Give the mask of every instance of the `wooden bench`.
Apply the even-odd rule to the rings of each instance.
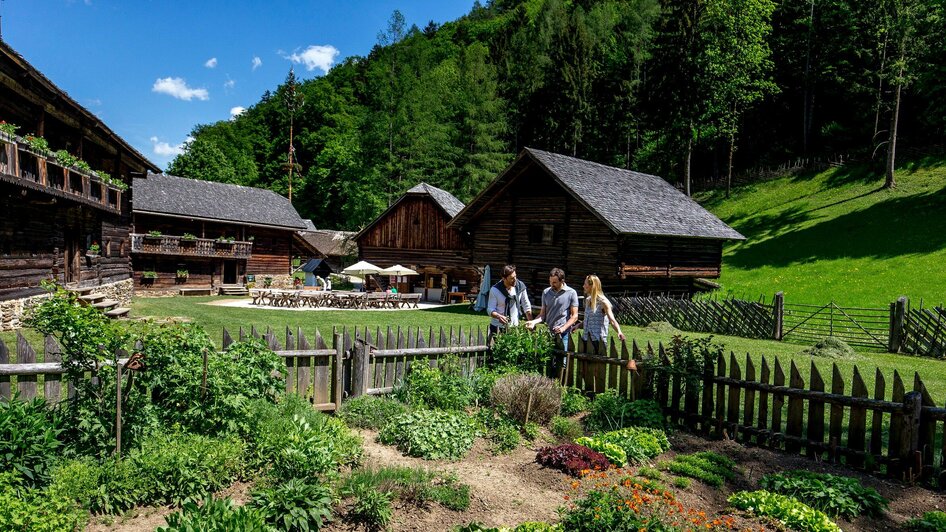
[[[213,289],[209,287],[204,287],[200,288],[179,288],[179,295],[186,296],[208,296],[213,295]]]

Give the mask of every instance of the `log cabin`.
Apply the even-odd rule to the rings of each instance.
[[[287,199],[269,190],[231,184],[198,180],[162,174],[148,174],[145,178],[135,179],[133,185],[135,191],[131,245],[136,289],[150,291],[216,292],[233,294],[245,292],[246,282],[252,282],[257,286],[291,288],[293,258],[301,257],[306,260],[319,254],[298,233],[306,224]]]
[[[494,273],[505,264],[516,264],[519,278],[526,282],[531,294],[539,294],[548,284],[548,271],[559,266],[566,272],[566,281],[580,291],[584,276],[598,274],[607,293],[660,293],[686,296],[705,289],[708,279],[719,278],[721,268],[723,243],[745,238],[660,177],[534,149],[526,148],[500,175],[450,221],[448,227],[462,232],[472,251],[471,262],[477,265],[490,265]]]
[[[159,170],[156,166],[35,68],[5,42],[0,41],[0,214],[0,330],[20,328],[23,312],[35,299],[46,296],[40,282],[47,280],[76,289],[92,289],[123,307],[130,303],[133,288],[130,250],[131,192],[128,188],[133,176]]]
[[[359,258],[383,268],[399,264],[417,271],[419,275],[399,279],[398,286],[399,291],[425,293],[425,300],[446,301],[452,293],[460,299],[474,287],[478,287],[479,273],[470,261],[470,248],[456,229],[447,226],[450,221],[465,205],[449,192],[425,183],[420,183],[407,191],[377,218],[353,237],[358,246]]]

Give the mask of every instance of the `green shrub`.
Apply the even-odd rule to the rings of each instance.
[[[453,532],[562,532],[563,530],[559,524],[550,524],[543,522],[527,522],[521,523],[514,528],[506,527],[488,527],[478,522],[471,522],[470,524],[455,527]]]
[[[348,426],[353,427],[373,429],[377,430],[393,418],[410,410],[409,406],[391,398],[365,395],[347,400],[343,403],[338,415]]]
[[[328,486],[313,483],[305,479],[291,479],[274,486],[256,489],[251,493],[252,499],[248,506],[259,509],[267,524],[279,530],[298,531],[319,530],[330,520],[333,503],[333,492]]]
[[[691,484],[691,479],[686,477],[676,477],[673,481],[673,485],[678,488],[683,489],[688,489]]]
[[[730,480],[735,477],[735,463],[727,457],[708,451],[685,455],[676,455],[672,461],[662,463],[661,466],[675,474],[693,478],[713,487],[721,487],[726,480]]]
[[[502,425],[489,433],[489,440],[494,444],[493,451],[496,454],[504,454],[512,451],[519,447],[521,441],[519,429],[513,425]]]
[[[263,513],[259,510],[245,506],[236,506],[231,499],[214,499],[208,494],[201,505],[191,499],[182,506],[181,510],[166,517],[168,527],[158,527],[155,532],[205,532],[228,531],[255,532],[272,532],[271,528],[266,525]]]
[[[905,530],[912,532],[940,532],[946,529],[946,512],[940,511],[925,512],[922,517],[911,519],[905,523]]]
[[[493,453],[498,454],[509,452],[520,446],[520,427],[516,422],[504,413],[488,407],[478,409],[473,419],[477,423],[479,432],[493,443]]]
[[[421,410],[400,415],[380,430],[379,437],[381,443],[395,446],[407,455],[433,460],[438,459],[456,459],[464,457],[472,446],[476,433],[474,425],[465,413],[430,410]]]
[[[50,483],[47,489],[50,493],[75,500],[82,508],[91,508],[93,499],[100,491],[102,484],[102,472],[99,464],[89,457],[83,457],[62,462],[56,465],[52,470]]]
[[[601,453],[607,457],[610,462],[618,467],[623,467],[627,462],[627,458],[626,454],[622,448],[615,444],[606,442],[596,438],[586,437],[581,437],[574,441],[576,444],[584,446]]]
[[[499,379],[506,376],[519,373],[518,367],[510,366],[488,367],[481,366],[475,369],[471,378],[471,385],[476,399],[475,401],[477,406],[484,405],[491,405],[491,395],[494,384]]]
[[[632,426],[650,427],[663,429],[664,425],[664,417],[660,408],[654,401],[648,400],[629,401],[625,397],[618,395],[617,390],[611,389],[596,396],[591,405],[589,414],[585,419],[586,427],[592,431],[610,431]]]
[[[496,336],[491,351],[491,366],[514,366],[525,372],[545,373],[554,348],[554,342],[551,335],[547,329],[528,330],[523,326],[518,327],[510,327],[503,333]]]
[[[10,400],[0,400],[0,471],[17,471],[28,487],[41,487],[47,483],[51,465],[63,445],[59,438],[62,431],[43,399],[37,398],[24,402],[15,396]]]
[[[662,475],[658,469],[651,467],[645,466],[638,469],[638,475],[642,477],[654,480],[662,480]]]
[[[32,489],[27,486],[28,482],[16,471],[0,471],[0,531],[69,532],[82,529],[88,514],[68,497],[45,490]]]
[[[840,516],[850,519],[863,514],[877,516],[883,513],[889,503],[874,489],[861,486],[858,479],[822,473],[818,473],[800,470],[765,475],[760,482],[761,487],[771,492],[778,493],[804,501],[810,506],[824,512],[830,516]]]
[[[530,441],[535,440],[539,435],[539,425],[536,423],[530,421],[522,426],[522,433],[525,438]]]
[[[357,464],[360,459],[362,451],[360,439],[340,420],[314,410],[306,400],[294,394],[288,394],[281,397],[279,403],[273,404],[265,400],[258,400],[251,403],[248,409],[250,424],[244,436],[249,445],[250,463],[255,468],[269,468],[269,472],[278,479],[304,478],[334,474],[341,466]]]
[[[553,380],[537,374],[517,374],[504,377],[495,382],[491,395],[492,404],[499,408],[503,408],[509,416],[521,423],[525,423],[527,412],[530,420],[540,423],[546,423],[559,412],[561,403],[561,387]]]
[[[391,500],[391,494],[388,492],[374,491],[362,491],[357,494],[350,515],[357,522],[363,523],[370,529],[377,530],[386,528],[390,522],[393,514]]]
[[[474,403],[475,397],[471,380],[461,374],[458,361],[455,356],[440,358],[438,368],[434,368],[421,364],[414,364],[406,378],[403,386],[396,390],[395,394],[401,401],[416,407],[449,410],[461,410]]]
[[[666,435],[662,430],[644,427],[629,427],[620,430],[608,432],[598,436],[599,439],[605,442],[616,444],[624,450],[628,461],[636,463],[643,463],[669,450],[671,446]]]
[[[763,490],[751,492],[742,491],[735,493],[728,498],[729,504],[736,508],[757,516],[766,517],[776,520],[789,529],[805,532],[840,532],[840,528],[825,514],[793,498]]]
[[[557,416],[552,418],[550,428],[552,434],[563,440],[572,441],[584,435],[583,428],[579,422],[565,417]]]
[[[421,468],[389,466],[376,469],[359,469],[354,471],[341,482],[341,493],[348,495],[354,495],[366,491],[372,491],[390,493],[400,500],[421,506],[433,501],[451,510],[462,511],[469,507],[469,487],[458,482],[455,475],[446,475]]]
[[[588,398],[584,396],[580,389],[573,387],[567,387],[563,389],[561,401],[561,410],[560,412],[562,416],[571,416],[588,410],[591,403]]]

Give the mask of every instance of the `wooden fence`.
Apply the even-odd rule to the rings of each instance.
[[[840,339],[853,346],[871,349],[888,349],[890,336],[891,310],[887,308],[843,307],[832,302],[825,305],[784,304],[784,314],[782,339],[796,343],[813,344],[829,336]]]
[[[777,334],[775,314],[772,304],[734,299],[693,299],[662,296],[619,296],[612,298],[616,317],[622,323],[641,326],[645,326],[653,322],[668,322],[676,328],[682,330],[700,332],[707,332],[752,338],[772,338]]]

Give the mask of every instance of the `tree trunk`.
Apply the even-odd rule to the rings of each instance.
[[[729,139],[728,162],[727,169],[726,192],[726,198],[729,198],[731,193],[731,185],[733,164],[734,152],[734,134],[731,133]]]
[[[891,121],[886,168],[886,175],[884,188],[892,189],[896,187],[895,174],[895,155],[900,104],[901,98],[903,67],[901,62],[895,93],[894,106]]]
[[[688,197],[691,196],[691,159],[693,146],[692,131],[691,129],[688,133],[687,147],[686,152],[684,168],[684,180],[685,192]]]

